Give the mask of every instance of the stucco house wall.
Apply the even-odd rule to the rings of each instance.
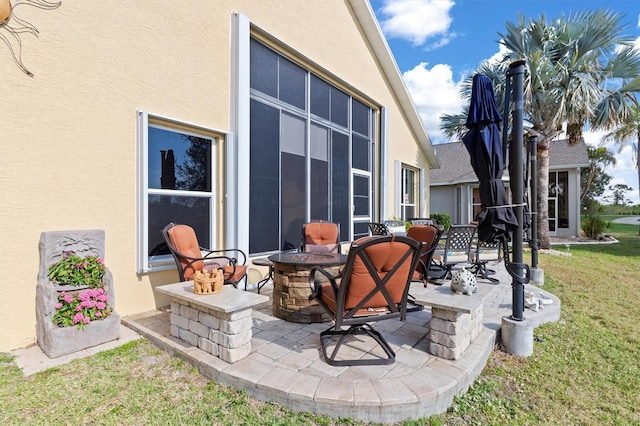
[[[38,266],[38,242],[42,231],[104,229],[106,234],[106,262],[112,273],[121,317],[154,309],[166,302],[154,295],[153,287],[177,281],[175,269],[143,274],[137,272],[137,183],[138,165],[136,111],[144,110],[222,132],[229,137],[216,147],[223,152],[235,143],[238,125],[234,118],[233,23],[239,13],[255,26],[313,63],[319,65],[384,107],[387,121],[375,127],[386,134],[390,143],[377,177],[385,176],[387,180],[376,184],[378,214],[393,211],[396,183],[393,179],[393,159],[426,171],[422,212],[428,214],[428,169],[437,163],[428,138],[420,126],[398,72],[366,0],[300,2],[296,0],[268,1],[219,0],[214,2],[169,2],[157,0],[121,2],[89,0],[80,2],[64,1],[58,9],[47,11],[31,7],[19,7],[15,13],[38,28],[39,38],[22,33],[22,61],[36,76],[29,77],[19,70],[4,43],[0,47],[0,113],[4,123],[0,140],[0,249],[0,352],[26,346],[35,342],[35,295]],[[223,215],[228,211],[224,195],[219,197],[215,208],[220,246],[239,234],[237,222]],[[235,167],[246,167],[246,158],[240,157]],[[221,175],[231,165],[220,163]]]

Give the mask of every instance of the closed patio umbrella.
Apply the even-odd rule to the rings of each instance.
[[[489,78],[481,74],[476,74],[473,79],[471,100],[466,125],[469,130],[463,138],[463,142],[469,153],[471,164],[480,182],[479,188],[482,207],[482,212],[475,218],[479,221],[478,230],[478,236],[480,240],[489,243],[495,243],[509,240],[511,232],[518,227],[518,222],[513,210],[509,205],[504,185],[501,179],[505,166],[505,151],[501,142],[500,124],[502,119],[496,104],[492,83]]]

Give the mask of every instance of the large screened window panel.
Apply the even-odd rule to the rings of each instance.
[[[225,137],[223,133],[193,124],[140,111],[138,111],[138,230],[138,253],[137,268],[139,273],[149,272],[153,269],[163,269],[175,266],[163,238],[161,231],[170,222],[188,224],[193,227],[202,246],[211,247],[215,245],[215,218],[214,209],[217,190],[214,177],[216,176],[215,157],[216,141]]]
[[[304,61],[287,57],[255,39],[250,39],[250,175],[249,254],[260,254],[300,247],[302,224],[314,220],[331,221],[340,224],[340,240],[346,242],[360,233],[356,218],[366,223],[370,219],[373,202],[371,184],[375,147],[373,127],[374,109],[332,82],[326,75],[319,75],[304,67]]]

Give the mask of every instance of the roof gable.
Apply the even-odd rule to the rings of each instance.
[[[431,185],[447,185],[465,183],[474,183],[479,181],[471,165],[468,151],[462,142],[453,142],[451,143],[438,144],[434,146],[441,168],[431,170]],[[574,146],[570,146],[567,139],[551,141],[550,148],[549,170],[583,167],[588,166],[589,162],[586,145],[583,141]],[[505,169],[504,177],[508,177],[508,170]]]

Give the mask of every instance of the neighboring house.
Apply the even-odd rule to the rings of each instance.
[[[42,231],[100,229],[106,231],[106,264],[113,271],[118,313],[124,316],[155,309],[168,302],[153,292],[155,286],[175,282],[179,278],[159,232],[170,221],[193,224],[202,245],[218,248],[237,246],[256,258],[300,243],[301,222],[320,218],[340,223],[343,243],[368,234],[367,222],[396,217],[426,216],[429,211],[429,169],[439,166],[433,148],[407,92],[398,69],[367,0],[302,2],[298,0],[268,1],[219,0],[212,2],[85,1],[63,3],[55,11],[29,7],[28,21],[39,29],[39,39],[22,33],[22,61],[36,75],[32,79],[19,69],[5,44],[0,44],[0,83],[3,123],[0,156],[1,203],[0,314],[0,352],[35,343],[35,292],[39,263],[38,242]],[[258,270],[250,268],[250,282],[258,281]]]
[[[431,184],[430,201],[432,213],[445,213],[450,215],[452,223],[467,223],[473,220],[481,210],[478,179],[473,170],[468,152],[462,142],[435,145],[437,156],[442,168],[431,170]],[[585,142],[570,147],[567,140],[558,140],[551,143],[549,173],[549,227],[551,236],[578,236],[580,232],[580,168],[588,166],[589,161]],[[509,173],[506,169],[503,178],[508,196],[511,197],[509,186]]]

